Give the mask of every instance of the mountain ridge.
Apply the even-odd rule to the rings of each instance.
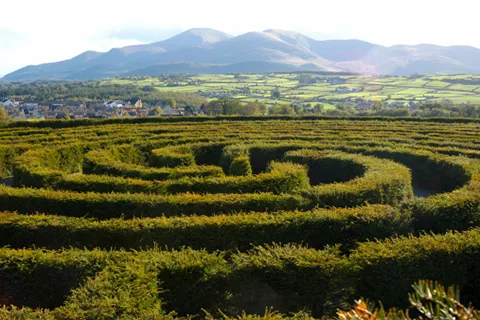
[[[193,28],[185,31],[163,41],[112,49],[106,52],[86,51],[70,59],[57,62],[26,66],[2,77],[2,81],[63,80],[84,80],[129,75],[139,72],[145,75],[157,75],[161,72],[168,73],[217,73],[221,70],[236,70],[231,72],[242,72],[309,71],[355,72],[353,73],[403,75],[434,73],[480,73],[480,49],[468,46],[440,46],[432,44],[382,46],[357,39],[343,40],[317,40],[297,32],[278,29],[269,29],[259,32],[250,32],[236,36],[214,29],[204,28]]]

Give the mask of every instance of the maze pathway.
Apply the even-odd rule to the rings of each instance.
[[[313,317],[334,316],[338,308],[348,308],[359,296],[381,301],[387,306],[405,307],[411,284],[420,279],[431,279],[459,285],[469,302],[479,302],[480,222],[480,126],[476,121],[418,121],[315,119],[269,119],[267,120],[207,119],[83,122],[48,122],[0,129],[0,179],[11,179],[0,187],[0,317],[30,319],[103,319],[130,318],[161,319],[208,313],[216,317],[246,313],[262,314],[267,306],[284,313],[308,310]]]

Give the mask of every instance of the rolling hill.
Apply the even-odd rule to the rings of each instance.
[[[255,72],[316,71],[357,72],[355,73],[402,75],[434,73],[480,73],[480,49],[466,46],[457,46],[445,47],[425,44],[413,46],[401,45],[386,47],[358,40],[336,40],[318,41],[297,32],[271,29],[260,32],[251,32],[235,37],[220,31],[211,29],[191,29],[166,40],[149,44],[130,46],[112,49],[107,52],[87,51],[71,59],[59,62],[24,67],[5,76],[2,81],[28,81],[41,79],[62,80],[85,80],[127,75],[157,75],[165,73],[198,73]]]

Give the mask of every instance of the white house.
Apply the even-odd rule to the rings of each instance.
[[[123,107],[124,103],[123,101],[107,101],[109,102],[105,102],[104,105],[108,107],[118,108],[119,107]]]
[[[6,107],[13,106],[15,106],[15,101],[14,101],[10,99],[2,99],[4,100],[0,101],[0,105],[2,105]]]

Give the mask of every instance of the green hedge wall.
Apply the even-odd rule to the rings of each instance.
[[[194,155],[190,148],[183,146],[178,147],[167,147],[160,149],[156,149],[152,150],[149,161],[150,166],[160,168],[165,167],[169,168],[173,168],[183,166],[190,166],[195,165],[195,160]]]
[[[266,304],[284,313],[308,310],[316,317],[331,316],[340,308],[345,308],[352,304],[354,299],[361,296],[375,300],[381,299],[387,307],[404,307],[408,302],[407,294],[415,280],[423,278],[437,280],[445,284],[456,283],[464,295],[464,299],[478,304],[480,298],[479,289],[480,229],[475,229],[464,233],[448,233],[444,235],[427,235],[361,243],[346,257],[333,247],[317,250],[297,245],[272,245],[257,247],[246,252],[228,254],[184,249],[172,251],[160,251],[118,252],[71,250],[62,251],[24,250],[0,249],[0,266],[9,272],[2,275],[8,279],[24,279],[30,290],[22,290],[16,299],[29,299],[28,304],[45,307],[51,295],[49,291],[36,291],[37,272],[31,271],[52,265],[56,272],[49,275],[53,278],[61,274],[72,274],[71,268],[93,271],[93,277],[81,280],[80,286],[61,297],[58,290],[54,296],[65,304],[51,311],[55,315],[66,318],[77,313],[86,318],[112,319],[121,316],[166,315],[174,309],[180,316],[190,314],[203,314],[202,310],[219,315],[219,310],[228,315],[234,315],[244,310],[248,313],[263,313]],[[18,289],[9,286],[4,295],[9,296]],[[66,277],[70,284],[75,277]],[[66,283],[55,283],[60,287]]]
[[[86,174],[108,175],[145,180],[165,180],[176,179],[184,177],[193,177],[224,176],[222,169],[214,166],[196,166],[169,168],[152,168],[123,162],[114,156],[110,150],[104,149],[105,150],[98,149],[100,150],[93,150],[86,154],[84,162],[83,171]]]
[[[210,251],[236,249],[245,250],[254,245],[273,243],[303,243],[315,248],[342,243],[342,252],[352,249],[356,242],[383,238],[413,232],[410,216],[388,206],[379,205],[346,209],[317,209],[305,212],[295,211],[284,211],[273,213],[241,213],[230,215],[181,217],[171,218],[135,219],[131,220],[117,219],[98,221],[91,219],[44,215],[27,216],[14,213],[0,213],[0,244],[18,248],[35,246],[56,249],[64,247],[93,248],[129,248],[133,249],[150,248],[155,246],[173,248],[187,246],[196,249],[206,249]]]
[[[306,190],[301,194],[311,199],[315,205],[322,206],[348,207],[370,203],[396,204],[412,198],[413,194],[411,183],[411,177],[409,169],[394,162],[360,155],[355,155],[339,152],[328,152],[303,149],[285,153],[285,159],[309,165],[311,174],[323,174],[323,177],[313,177],[318,182],[324,179],[328,181],[335,179],[345,180],[350,177],[354,179],[343,183],[320,184]],[[335,163],[343,163],[339,167],[344,168],[343,175],[327,173]],[[326,165],[325,170],[320,167]]]
[[[223,213],[232,213],[241,211],[268,212],[283,210],[293,210],[309,206],[309,201],[298,195],[262,193],[256,194],[213,194],[206,196],[199,194],[155,195],[143,194],[131,194],[111,193],[107,194],[95,193],[80,193],[65,191],[55,191],[43,189],[32,189],[26,188],[18,189],[0,185],[0,210],[8,210],[23,213],[47,212],[51,214],[80,217],[93,217],[101,219],[108,219],[122,217],[130,218],[135,217],[151,217],[185,215],[197,214],[202,215],[213,215]]]

